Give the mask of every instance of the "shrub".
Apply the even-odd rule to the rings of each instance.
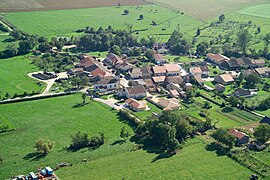
[[[37,150],[38,151],[44,154],[48,154],[52,149],[54,146],[54,142],[49,140],[41,139],[37,141],[36,142],[35,146]]]

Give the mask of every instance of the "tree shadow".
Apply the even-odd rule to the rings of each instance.
[[[128,120],[122,116],[118,113],[117,116],[118,120],[123,123],[129,125],[134,131],[137,127],[137,124]]]
[[[85,103],[77,103],[77,104],[72,106],[72,108],[79,108],[89,104],[89,102]]]
[[[168,153],[164,152],[165,153],[162,153],[155,157],[151,162],[152,163],[156,162],[157,161],[162,159],[166,159],[171,157],[176,154],[171,153]]]
[[[32,153],[29,153],[25,156],[21,159],[32,161],[37,161],[46,157],[48,155],[45,153],[36,152]]]
[[[109,145],[121,145],[127,141],[124,140],[117,140],[111,144]]]
[[[225,147],[218,143],[214,142],[211,142],[213,143],[207,145],[205,148],[207,151],[211,151],[215,152],[218,156],[224,156],[228,154],[230,150],[229,148]]]

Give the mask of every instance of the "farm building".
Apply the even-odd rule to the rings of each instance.
[[[246,134],[242,132],[235,129],[233,129],[229,131],[231,135],[233,135],[237,140],[236,144],[237,143],[239,145],[245,144],[249,142],[249,136]]]

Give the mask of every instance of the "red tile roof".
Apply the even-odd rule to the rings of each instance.
[[[241,139],[246,136],[248,136],[246,134],[235,129],[233,129],[229,131],[231,135],[235,136],[237,139]]]

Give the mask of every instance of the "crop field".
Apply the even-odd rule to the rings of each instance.
[[[270,18],[270,4],[263,4],[259,5],[253,6],[245,8],[244,8],[238,11],[239,13],[252,16],[267,18]]]
[[[192,139],[187,142],[188,144],[175,156],[168,158],[162,158],[161,156],[141,150],[130,152],[126,152],[121,154],[117,154],[82,164],[73,165],[72,167],[63,168],[57,172],[60,178],[69,180],[76,179],[80,179],[84,180],[91,179],[180,179],[247,179],[253,172],[243,167],[226,156],[217,156],[215,152],[207,151],[205,148],[206,144],[203,143],[196,139]]]
[[[137,5],[148,4],[147,2],[140,0],[108,0],[104,1],[96,0],[59,0],[55,1],[51,0],[41,0],[43,1],[37,0],[0,0],[0,12],[22,11],[30,11],[45,10],[49,10],[70,9],[91,8],[98,7],[113,6],[117,6],[119,2],[122,5]]]
[[[220,14],[247,6],[266,2],[270,2],[266,0],[237,0],[239,1],[231,0],[203,0],[205,1],[199,0],[151,0],[148,2],[153,2],[153,3],[173,9],[182,11],[187,14],[195,18],[199,19],[204,20],[220,15]]]
[[[112,7],[72,10],[47,11],[29,12],[22,12],[8,13],[3,15],[4,18],[19,29],[30,34],[37,34],[49,37],[56,36],[67,36],[74,35],[76,30],[84,28],[88,26],[96,28],[102,27],[106,28],[110,25],[116,29],[127,29],[130,24],[133,31],[138,31],[138,37],[145,37],[149,35],[156,36],[158,40],[167,39],[175,29],[179,29],[183,32],[188,32],[188,35],[192,36],[195,34],[197,27],[203,23],[190,17],[169,9],[154,5],[146,5],[144,6],[131,6],[118,8]],[[129,10],[129,15],[122,15],[125,9]],[[138,20],[140,14],[144,16],[144,20]],[[151,25],[153,20],[159,25],[155,26]]]
[[[7,92],[8,93],[12,96],[16,93],[18,94],[22,94],[25,92],[30,93],[33,91],[37,92],[41,92],[44,88],[44,85],[38,83],[27,75],[27,73],[38,71],[38,69],[35,65],[31,64],[33,62],[32,61],[23,56],[19,56],[17,57],[6,59],[0,59],[0,96],[3,98]]]
[[[28,173],[32,171],[36,171],[39,167],[48,165],[55,167],[58,162],[66,162],[76,164],[81,162],[85,158],[90,160],[128,151],[133,148],[133,144],[128,142],[121,146],[117,145],[110,145],[119,138],[119,134],[122,127],[126,127],[129,132],[133,130],[126,124],[121,122],[116,112],[104,105],[96,102],[91,102],[83,107],[77,106],[82,100],[80,94],[61,97],[4,105],[0,105],[0,115],[9,121],[15,126],[16,130],[8,133],[0,133],[0,153],[4,163],[0,165],[0,179],[5,179],[16,174]],[[73,152],[65,150],[64,147],[68,147],[71,141],[71,135],[79,131],[89,133],[90,136],[96,135],[100,132],[104,132],[107,143],[97,150],[91,151],[86,148],[80,151]],[[34,147],[35,141],[42,138],[49,139],[55,142],[55,148],[46,156],[39,156]]]

